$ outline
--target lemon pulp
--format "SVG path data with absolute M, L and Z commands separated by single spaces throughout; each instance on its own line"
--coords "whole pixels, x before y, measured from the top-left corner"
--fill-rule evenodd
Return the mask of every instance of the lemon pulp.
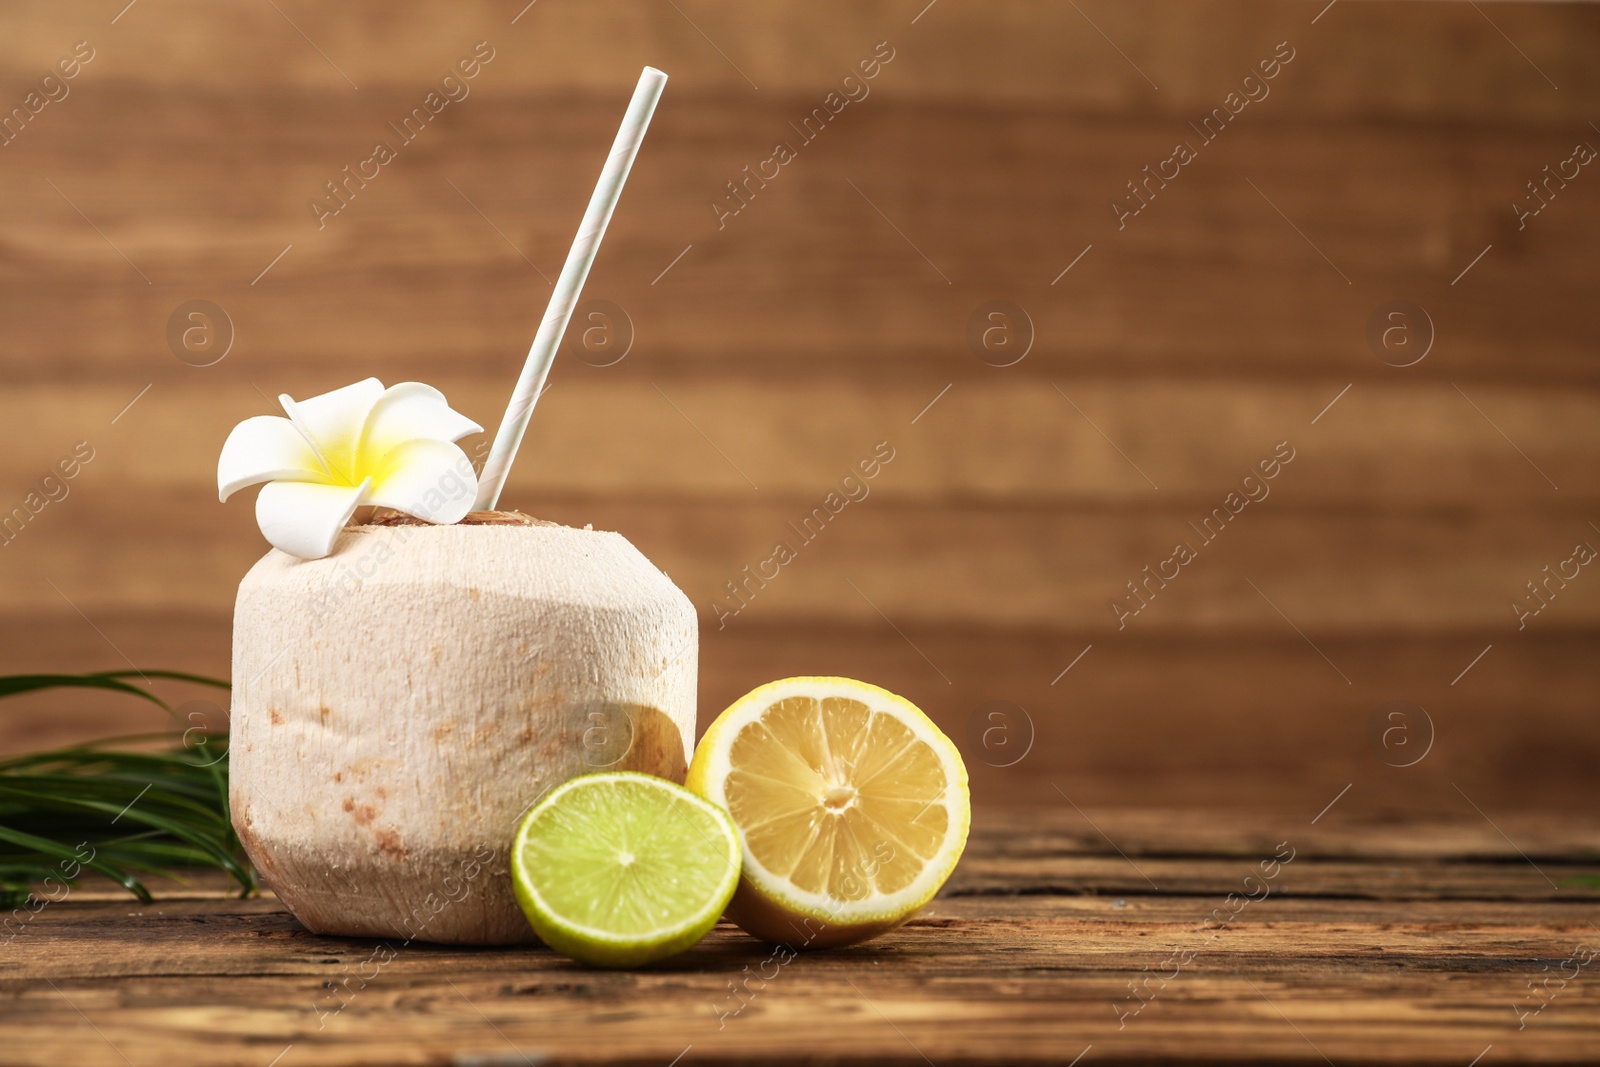
M 843 901 L 903 891 L 939 850 L 948 832 L 949 813 L 940 800 L 950 784 L 937 753 L 900 721 L 853 698 L 793 696 L 771 705 L 761 719 L 744 727 L 733 741 L 725 790 L 728 810 L 742 830 L 751 855 L 767 870 L 804 891 Z
M 955 746 L 910 702 L 867 683 L 841 678 L 793 678 L 767 685 L 736 701 L 706 732 L 690 769 L 688 787 L 727 809 L 739 831 L 744 854 L 743 880 L 728 913 L 749 932 L 770 940 L 817 945 L 850 943 L 897 926 L 930 899 L 954 867 L 963 848 L 970 819 L 966 774 Z

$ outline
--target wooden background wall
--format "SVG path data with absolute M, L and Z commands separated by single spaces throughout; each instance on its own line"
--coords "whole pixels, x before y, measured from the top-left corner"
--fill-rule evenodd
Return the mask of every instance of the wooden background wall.
M 653 63 L 673 77 L 585 295 L 624 308 L 636 336 L 626 359 L 604 368 L 563 352 L 504 501 L 545 517 L 621 530 L 678 582 L 702 610 L 702 722 L 755 683 L 796 673 L 852 673 L 907 693 L 966 745 L 978 803 L 1279 805 L 1312 812 L 1348 782 L 1352 807 L 1465 811 L 1591 805 L 1600 740 L 1600 568 L 1586 566 L 1521 630 L 1512 603 L 1582 542 L 1600 549 L 1600 366 L 1596 360 L 1600 168 L 1584 166 L 1523 229 L 1511 205 L 1581 142 L 1600 147 L 1600 10 L 1576 5 L 1298 3 L 780 2 L 509 0 L 424 5 L 101 0 L 8 8 L 0 17 L 0 105 L 10 110 L 81 40 L 95 56 L 0 154 L 0 506 L 20 503 L 57 460 L 87 440 L 96 458 L 0 552 L 0 669 L 164 667 L 226 673 L 234 585 L 263 548 L 248 497 L 217 504 L 213 465 L 226 432 L 281 391 L 305 396 L 367 376 L 431 382 L 481 423 L 495 424 L 639 67 Z M 718 594 L 880 440 L 897 458 L 724 630 L 713 617 Z M 308 204 L 482 40 L 495 57 L 426 130 L 321 229 Z M 1285 440 L 1295 460 L 1123 630 L 1108 605 Z M 1109 205 L 1283 43 L 1295 57 L 1199 156 L 1120 229 Z M 885 41 L 894 59 L 721 229 L 712 204 Z M 0 744 L 8 750 L 160 724 L 149 712 L 103 701 L 37 701 L 5 707 Z M 1397 298 L 1422 305 L 1437 337 L 1420 364 L 1391 367 L 1368 345 L 1368 318 Z M 180 361 L 166 336 L 174 308 L 203 298 L 226 310 L 235 338 L 215 366 Z M 1018 364 L 992 367 L 968 346 L 968 319 L 990 300 L 1025 308 L 1035 339 Z M 1388 766 L 1417 751 L 1372 745 L 1371 716 L 1392 699 L 1426 708 L 1434 743 L 1415 767 Z M 1014 711 L 1010 749 L 968 731 L 990 701 L 1009 701 L 1032 721 L 1033 748 L 1008 768 L 1030 730 Z

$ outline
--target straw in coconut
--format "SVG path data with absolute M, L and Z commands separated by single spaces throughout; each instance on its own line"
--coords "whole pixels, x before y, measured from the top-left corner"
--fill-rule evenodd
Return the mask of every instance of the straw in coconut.
M 481 474 L 475 507 L 483 511 L 495 508 L 528 423 L 628 175 L 668 76 L 654 68 L 645 66 L 555 287 Z

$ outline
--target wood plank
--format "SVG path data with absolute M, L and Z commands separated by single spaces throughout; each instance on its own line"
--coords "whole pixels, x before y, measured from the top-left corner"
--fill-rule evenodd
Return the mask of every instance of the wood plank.
M 1174 869 L 1195 888 L 1141 896 L 1134 906 L 1162 908 L 1181 895 L 1224 894 L 1263 857 L 1273 855 L 1286 839 L 1315 866 L 1328 863 L 1385 870 L 1403 866 L 1442 872 L 1441 884 L 1457 876 L 1496 887 L 1524 887 L 1533 862 L 1579 869 L 1600 862 L 1600 820 L 1575 809 L 1557 815 L 1541 810 L 1508 811 L 1492 822 L 1465 808 L 1448 814 L 1412 813 L 1401 819 L 1382 813 L 1357 813 L 1341 804 L 1339 817 L 1301 819 L 1288 810 L 1264 814 L 1258 806 L 1211 804 L 1200 807 L 1091 805 L 1092 822 L 1060 805 L 991 805 L 978 808 L 960 871 L 940 899 L 951 904 L 977 897 L 1073 899 L 1083 892 L 1040 893 L 1025 870 L 1018 875 L 1017 861 L 1036 858 L 1053 869 L 1068 870 L 1079 860 L 1091 864 L 1085 884 L 1091 891 L 1102 882 L 1104 868 L 1092 865 L 1100 860 L 1146 857 L 1188 866 Z M 217 914 L 246 904 L 271 910 L 271 891 L 243 902 L 232 896 L 236 887 L 219 871 L 208 869 L 187 873 L 181 882 L 159 882 L 151 888 L 158 903 L 208 904 Z M 1272 895 L 1273 902 L 1309 909 L 1321 898 L 1338 905 L 1385 899 L 1381 892 L 1369 898 L 1331 892 L 1319 873 L 1312 871 L 1307 893 Z M 71 893 L 73 902 L 128 906 L 148 911 L 117 885 L 91 876 Z M 1477 899 L 1467 894 L 1437 898 L 1440 913 L 1476 914 L 1468 905 L 1494 900 L 1493 892 Z M 1570 902 L 1554 899 L 1575 887 L 1544 883 L 1553 914 L 1570 914 Z
M 1380 925 L 1396 916 L 1395 896 L 1384 896 L 1387 910 L 1332 898 L 1338 889 L 1319 899 L 1269 898 L 1251 906 L 1216 940 L 1203 925 L 1212 906 L 1239 887 L 1237 877 L 1218 880 L 1214 892 L 1124 899 L 1117 884 L 1104 884 L 1096 899 L 1031 893 L 1014 897 L 942 898 L 916 919 L 898 946 L 888 941 L 867 948 L 809 955 L 808 960 L 876 955 L 885 960 L 910 952 L 929 961 L 971 964 L 968 945 L 940 941 L 939 933 L 971 924 L 977 937 L 999 938 L 1002 925 L 1045 927 L 1067 923 L 1080 951 L 1093 970 L 1138 972 L 1158 945 L 1198 933 L 1208 952 L 1269 962 L 1290 926 L 1304 939 L 1295 946 L 1305 956 L 1352 977 L 1371 965 L 1361 958 L 1373 952 L 1369 932 L 1351 927 Z M 372 940 L 308 935 L 274 898 L 245 901 L 162 901 L 156 906 L 122 903 L 53 905 L 28 924 L 26 932 L 7 944 L 5 979 L 24 976 L 57 980 L 293 976 L 335 973 L 331 965 L 354 965 L 372 953 Z M 1393 961 L 1430 956 L 1436 965 L 1474 961 L 1486 955 L 1562 950 L 1589 930 L 1582 906 L 1491 898 L 1503 907 L 1498 917 L 1487 918 L 1482 899 L 1442 902 L 1433 921 L 1412 921 L 1408 907 L 1381 949 Z M 490 950 L 415 943 L 402 952 L 384 976 L 485 975 L 521 965 L 531 972 L 581 971 L 542 948 Z M 695 955 L 672 970 L 750 956 L 759 946 L 728 922 Z M 1018 951 L 1025 929 L 1006 938 L 1018 976 L 1060 965 L 1060 946 L 1042 942 Z M 146 954 L 95 950 L 104 942 L 146 945 Z M 1462 926 L 1462 938 L 1450 941 L 1438 928 Z M 1146 927 L 1142 935 L 1125 928 L 1128 924 Z M 600 983 L 608 976 L 589 970 Z
M 1063 109 L 986 110 L 876 103 L 813 147 L 722 230 L 710 205 L 747 163 L 765 158 L 805 100 L 689 102 L 680 116 L 666 111 L 629 191 L 648 210 L 620 212 L 587 292 L 626 307 L 638 334 L 637 362 L 789 376 L 794 362 L 893 380 L 925 369 L 928 383 L 996 376 L 967 349 L 967 321 L 986 300 L 1012 299 L 1031 314 L 1037 343 L 1012 377 L 1081 373 L 1396 379 L 1364 339 L 1376 307 L 1404 295 L 1428 308 L 1445 351 L 1405 372 L 1414 380 L 1597 382 L 1586 346 L 1600 315 L 1585 298 L 1581 272 L 1600 229 L 1599 201 L 1575 186 L 1523 232 L 1509 206 L 1544 164 L 1564 159 L 1585 128 L 1314 122 L 1290 108 L 1231 133 L 1120 231 L 1106 202 L 1188 131 L 1173 119 L 1088 117 Z M 6 298 L 54 328 L 18 348 L 18 373 L 47 380 L 87 365 L 142 385 L 152 373 L 195 374 L 154 347 L 173 308 L 200 295 L 221 302 L 237 326 L 237 347 L 220 369 L 302 377 L 335 359 L 357 372 L 432 378 L 446 357 L 471 366 L 509 368 L 526 346 L 543 293 L 590 189 L 568 161 L 602 155 L 614 102 L 550 97 L 472 98 L 433 142 L 419 141 L 320 230 L 306 204 L 413 100 L 391 95 L 361 115 L 326 109 L 272 122 L 282 103 L 258 102 L 254 119 L 233 96 L 192 96 L 174 112 L 163 93 L 132 91 L 75 101 L 75 125 L 43 130 L 3 211 L 13 254 L 0 259 Z M 148 284 L 42 179 L 49 176 L 154 284 Z M 1489 242 L 1496 246 L 1465 289 L 1450 282 Z M 951 285 L 885 224 L 873 204 L 915 239 Z M 1338 267 L 1309 247 L 1271 206 L 1276 203 Z M 1096 250 L 1056 286 L 1060 271 L 1089 243 Z M 295 247 L 258 286 L 249 284 L 290 243 Z M 525 141 L 500 137 L 506 127 L 530 128 Z M 660 273 L 690 244 L 694 249 L 656 285 Z M 931 181 L 923 159 L 941 160 Z
M 1600 499 L 1600 475 L 1590 460 L 1600 449 L 1600 392 L 1524 385 L 1461 390 L 1449 383 L 1360 383 L 1341 396 L 1341 384 L 1252 381 L 1124 382 L 1093 377 L 961 382 L 948 390 L 904 382 L 872 385 L 819 375 L 800 382 L 729 380 L 713 374 L 658 378 L 645 364 L 600 370 L 575 361 L 556 370 L 506 497 L 532 502 L 553 496 L 748 501 L 752 483 L 801 513 L 883 446 L 894 458 L 866 487 L 880 501 L 968 508 L 1002 505 L 1203 514 L 1252 473 L 1271 496 L 1270 510 L 1474 514 L 1539 512 L 1585 518 Z M 96 450 L 81 482 L 83 499 L 164 491 L 204 496 L 215 483 L 215 458 L 232 425 L 255 414 L 277 413 L 280 390 L 302 397 L 347 383 L 348 369 L 222 382 L 162 379 L 118 418 L 142 387 L 95 383 L 16 386 L 7 391 L 13 414 L 0 430 L 9 458 L 0 474 L 0 492 L 19 499 L 80 439 Z M 492 429 L 505 400 L 504 382 L 496 375 L 460 371 L 431 377 L 460 410 Z M 1276 453 L 1294 457 L 1273 480 L 1263 480 L 1259 467 Z M 474 457 L 487 450 L 487 434 L 461 442 Z
M 1317 825 L 1340 824 L 1346 812 L 1370 819 L 1386 814 L 1472 816 L 1475 803 L 1533 853 L 1541 839 L 1504 821 L 1518 812 L 1586 810 L 1599 755 L 1593 725 L 1600 708 L 1592 632 L 1530 631 L 1508 640 L 1500 633 L 1418 636 L 1391 634 L 1318 639 L 1318 645 L 1356 684 L 1347 687 L 1310 646 L 1290 631 L 1279 636 L 1126 634 L 1120 641 L 1087 632 L 904 628 L 905 637 L 880 620 L 869 626 L 738 626 L 704 635 L 700 669 L 701 727 L 739 696 L 776 677 L 835 673 L 867 679 L 913 699 L 962 747 L 980 810 L 1015 803 L 1069 811 L 1064 795 L 1101 819 L 1105 807 L 1189 804 L 1303 811 L 1305 824 L 1338 794 L 1338 805 Z M 118 649 L 141 667 L 175 667 L 228 676 L 231 624 L 227 615 L 153 615 L 142 612 L 96 615 L 92 626 L 77 614 L 0 618 L 0 670 L 98 670 L 122 665 Z M 138 702 L 76 695 L 13 698 L 0 722 L 0 752 L 16 752 L 117 734 L 167 728 L 158 710 Z M 228 702 L 209 690 L 172 685 L 162 689 L 177 704 L 220 720 Z M 1398 699 L 1418 704 L 1388 748 L 1370 733 L 1383 705 Z M 993 701 L 1009 702 L 1004 734 L 983 739 Z
M 935 14 L 914 0 L 868 4 L 787 0 L 764 5 L 759 21 L 704 0 L 684 6 L 683 16 L 641 1 L 614 5 L 552 5 L 524 14 L 516 3 L 474 0 L 437 12 L 397 10 L 376 0 L 349 4 L 336 15 L 305 3 L 285 4 L 285 12 L 330 59 L 324 59 L 277 13 L 184 0 L 119 20 L 112 31 L 99 6 L 82 1 L 10 14 L 1 57 L 8 69 L 45 69 L 70 42 L 97 30 L 110 59 L 98 73 L 106 79 L 204 90 L 291 87 L 343 107 L 358 98 L 340 68 L 365 92 L 434 83 L 470 43 L 488 37 L 509 57 L 482 76 L 501 91 L 565 88 L 613 92 L 651 60 L 674 73 L 674 93 L 754 94 L 741 69 L 766 93 L 826 93 L 879 39 L 890 38 L 901 52 L 894 92 L 925 100 L 990 104 L 1062 99 L 1106 111 L 1147 110 L 1179 115 L 1214 104 L 1285 36 L 1303 50 L 1296 88 L 1315 99 L 1319 109 L 1379 117 L 1541 116 L 1586 121 L 1583 96 L 1600 88 L 1583 46 L 1597 25 L 1592 11 L 1581 5 L 1523 4 L 1499 7 L 1495 22 L 1563 86 L 1558 93 L 1482 18 L 1467 5 L 1353 5 L 1312 23 L 1317 11 L 1285 3 L 1158 2 L 1139 15 L 1106 3 L 1083 5 L 1093 22 L 1059 5 L 942 3 Z M 1157 92 L 1093 27 L 1100 27 L 1162 87 Z M 1351 78 L 1344 66 L 1359 62 L 1365 77 Z M 1412 43 L 1426 39 L 1431 47 L 1420 55 Z
M 156 883 L 152 905 L 132 901 L 123 889 L 100 881 L 85 881 L 71 894 L 72 914 L 53 927 L 14 923 L 18 960 L 26 951 L 29 968 L 59 968 L 63 977 L 110 977 L 150 973 L 150 963 L 121 958 L 89 957 L 87 944 L 107 930 L 137 919 L 151 939 L 177 942 L 184 936 L 172 917 L 220 929 L 249 929 L 262 941 L 263 952 L 245 957 L 210 941 L 193 947 L 207 956 L 206 973 L 294 974 L 308 959 L 294 941 L 302 932 L 269 889 L 243 901 L 206 872 L 200 872 L 184 886 Z M 1107 915 L 1180 931 L 1204 924 L 1217 900 L 1240 888 L 1237 884 L 1260 858 L 1253 854 L 1242 859 L 1217 887 L 1213 897 L 1136 893 L 1120 896 L 1097 883 L 1092 892 L 946 893 L 928 906 L 918 919 L 934 926 L 956 922 L 1092 922 Z M 1539 932 L 1581 932 L 1592 909 L 1591 900 L 1541 901 L 1527 894 L 1510 905 L 1500 896 L 1477 898 L 1430 896 L 1403 901 L 1408 934 L 1421 924 L 1470 926 L 1506 936 Z M 1396 898 L 1279 895 L 1253 905 L 1231 929 L 1242 932 L 1252 925 L 1269 929 L 1275 924 L 1384 924 L 1396 918 Z M 469 972 L 495 968 L 499 962 L 475 950 L 417 943 L 437 961 L 448 956 L 451 969 Z M 318 947 L 330 955 L 355 962 L 369 954 L 370 941 L 321 937 Z M 49 947 L 52 940 L 78 941 L 80 952 L 63 960 Z M 24 940 L 45 931 L 45 939 Z
M 903 506 L 870 500 L 840 514 L 807 541 L 791 530 L 818 500 L 772 501 L 751 490 L 748 504 L 546 497 L 534 508 L 542 518 L 623 531 L 690 596 L 709 626 L 749 623 L 877 623 L 886 617 L 898 625 L 1080 629 L 1110 637 L 1130 631 L 1176 633 L 1206 627 L 1237 634 L 1281 634 L 1297 626 L 1315 642 L 1379 628 L 1391 633 L 1497 631 L 1510 641 L 1519 631 L 1515 597 L 1537 606 L 1526 585 L 1573 556 L 1575 545 L 1597 537 L 1581 519 L 1521 514 L 1460 517 L 1446 511 L 1399 517 L 1355 512 L 1288 512 L 1247 509 L 1207 543 L 1196 532 L 1205 513 L 1082 512 L 990 507 L 979 509 Z M 91 616 L 133 608 L 223 612 L 230 607 L 238 580 L 264 549 L 249 505 L 220 506 L 203 490 L 194 494 L 121 494 L 95 506 L 43 514 L 6 548 L 11 611 L 58 613 L 75 606 Z M 1578 576 L 1554 592 L 1526 628 L 1591 629 L 1600 619 L 1600 588 Z M 766 584 L 745 586 L 744 607 L 731 623 L 720 613 L 740 607 L 726 585 L 769 558 L 780 539 L 798 554 Z M 1126 586 L 1169 558 L 1181 540 L 1196 554 L 1167 585 Z

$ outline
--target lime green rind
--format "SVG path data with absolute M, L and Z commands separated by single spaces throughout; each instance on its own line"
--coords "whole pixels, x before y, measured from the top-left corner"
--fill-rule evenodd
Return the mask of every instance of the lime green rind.
M 536 935 L 552 949 L 590 965 L 614 968 L 636 967 L 673 956 L 695 945 L 714 927 L 738 886 L 742 852 L 732 818 L 718 806 L 669 781 L 636 772 L 605 772 L 577 777 L 554 789 L 527 813 L 518 829 L 512 852 L 513 891 Z M 614 921 L 611 928 L 597 923 L 616 918 L 631 888 L 636 915 L 654 906 L 686 913 L 654 926 Z M 605 859 L 620 848 L 639 850 L 639 872 L 627 883 Z M 677 844 L 659 823 L 680 805 L 691 818 L 676 829 L 693 832 L 700 840 Z M 675 909 L 672 893 L 693 897 L 689 908 Z M 593 903 L 587 915 L 571 914 Z M 586 899 L 582 885 L 595 891 Z

